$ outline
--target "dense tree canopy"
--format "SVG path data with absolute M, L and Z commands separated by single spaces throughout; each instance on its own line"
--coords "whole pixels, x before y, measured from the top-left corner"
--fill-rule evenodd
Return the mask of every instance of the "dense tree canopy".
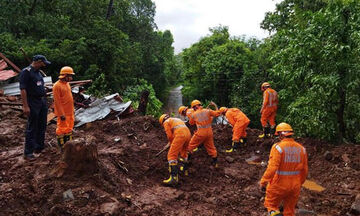
M 123 93 L 129 86 L 143 85 L 155 90 L 157 98 L 163 98 L 166 89 L 170 84 L 174 84 L 173 75 L 179 73 L 176 67 L 177 61 L 174 55 L 174 50 L 172 46 L 173 38 L 170 31 L 161 32 L 156 30 L 156 25 L 154 21 L 155 11 L 155 4 L 150 0 L 126 0 L 122 1 L 102 0 L 86 0 L 82 1 L 70 0 L 21 0 L 17 1 L 5 0 L 0 2 L 0 50 L 21 67 L 28 65 L 18 48 L 23 47 L 30 56 L 37 53 L 44 54 L 53 63 L 47 71 L 56 80 L 59 69 L 66 64 L 75 68 L 76 79 L 93 79 L 96 83 L 96 89 L 91 87 L 92 93 L 118 92 Z
M 286 121 L 293 125 L 298 135 L 303 135 L 321 138 L 336 142 L 348 141 L 355 142 L 360 142 L 360 130 L 358 126 L 360 119 L 360 100 L 359 96 L 360 86 L 359 64 L 360 52 L 360 16 L 358 12 L 360 8 L 360 2 L 353 0 L 337 0 L 333 1 L 319 0 L 285 0 L 276 6 L 276 11 L 267 13 L 261 27 L 272 33 L 270 37 L 261 42 L 253 39 L 247 40 L 230 37 L 227 28 L 222 26 L 210 30 L 211 34 L 203 38 L 182 53 L 184 64 L 183 78 L 185 87 L 183 91 L 185 96 L 189 101 L 196 98 L 202 100 L 213 100 L 222 105 L 239 107 L 252 119 L 252 125 L 259 126 L 259 111 L 262 99 L 259 87 L 263 81 L 269 81 L 279 93 L 280 99 L 280 105 L 277 117 L 277 122 Z

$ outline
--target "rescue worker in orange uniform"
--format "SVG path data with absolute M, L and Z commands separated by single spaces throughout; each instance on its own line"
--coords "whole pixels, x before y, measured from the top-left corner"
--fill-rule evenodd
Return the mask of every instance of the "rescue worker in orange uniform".
M 277 92 L 273 89 L 271 87 L 269 83 L 268 82 L 264 82 L 261 86 L 261 90 L 263 91 L 263 102 L 262 107 L 260 111 L 261 117 L 261 122 L 263 129 L 263 134 L 259 135 L 259 138 L 270 137 L 274 135 L 275 131 L 275 125 L 276 125 L 275 121 L 276 113 L 278 106 L 278 96 Z
M 63 150 L 64 145 L 67 141 L 72 140 L 72 133 L 74 125 L 74 103 L 70 85 L 69 82 L 72 81 L 72 76 L 75 74 L 72 68 L 68 66 L 64 66 L 66 67 L 61 68 L 60 73 L 59 80 L 54 84 L 53 89 L 53 93 L 55 110 L 55 114 L 57 117 L 57 125 L 56 132 L 58 144 L 61 150 Z
M 190 110 L 188 107 L 184 106 L 180 106 L 178 110 L 178 111 L 180 115 L 188 118 L 188 120 L 190 119 L 192 114 L 194 111 L 191 107 Z
M 279 210 L 280 203 L 283 202 L 284 208 L 283 216 L 295 216 L 295 207 L 299 197 L 301 186 L 305 181 L 308 173 L 308 167 L 307 154 L 305 149 L 302 145 L 298 143 L 292 138 L 293 130 L 289 124 L 285 123 L 280 123 L 276 128 L 276 133 L 280 138 L 280 142 L 273 145 L 271 150 L 267 169 L 264 174 L 259 183 L 262 190 L 266 189 L 265 203 L 264 204 L 271 216 L 278 215 L 282 215 Z
M 233 130 L 232 145 L 230 149 L 225 151 L 227 152 L 231 152 L 236 151 L 236 150 L 239 146 L 239 144 L 245 145 L 247 141 L 247 136 L 246 129 L 250 122 L 249 118 L 239 109 L 237 108 L 231 108 L 221 107 L 219 110 L 222 115 L 225 115 L 229 123 L 233 126 Z
M 190 130 L 191 134 L 194 134 L 196 130 L 196 125 L 190 125 L 190 123 L 189 123 L 192 113 L 194 113 L 194 110 L 191 108 L 189 108 L 185 106 L 180 106 L 178 110 L 178 111 L 180 115 L 185 117 L 185 123 Z M 198 147 L 193 150 L 195 153 L 198 149 Z
M 189 144 L 188 148 L 188 152 L 192 153 L 194 149 L 198 147 L 199 145 L 203 143 L 206 149 L 208 154 L 213 158 L 211 164 L 215 167 L 217 167 L 217 151 L 214 143 L 212 127 L 212 121 L 213 117 L 217 117 L 221 114 L 218 110 L 217 105 L 213 102 L 209 103 L 215 107 L 216 111 L 209 109 L 203 109 L 200 100 L 192 100 L 191 107 L 195 110 L 188 122 L 192 125 L 196 124 L 197 130 L 192 137 Z M 190 153 L 189 157 L 192 155 Z
M 171 185 L 176 185 L 178 182 L 178 174 L 179 170 L 178 163 L 179 154 L 182 159 L 183 165 L 183 170 L 186 176 L 187 174 L 187 170 L 188 164 L 187 166 L 188 160 L 187 147 L 191 138 L 191 134 L 189 130 L 185 124 L 181 119 L 177 118 L 171 118 L 166 114 L 162 114 L 159 119 L 159 123 L 164 127 L 168 140 L 170 143 L 170 148 L 168 152 L 167 159 L 168 159 L 170 176 L 168 179 L 163 181 L 164 184 Z

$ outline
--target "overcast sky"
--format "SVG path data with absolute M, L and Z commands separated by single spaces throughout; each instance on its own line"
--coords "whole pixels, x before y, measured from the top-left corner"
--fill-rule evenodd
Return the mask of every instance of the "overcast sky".
M 161 30 L 170 30 L 174 37 L 174 42 L 175 52 L 178 53 L 184 48 L 190 47 L 190 45 L 196 42 L 202 37 L 208 35 L 210 27 L 215 27 L 219 25 L 228 26 L 230 31 L 231 36 L 239 36 L 244 35 L 249 36 L 254 36 L 260 39 L 268 36 L 268 33 L 260 28 L 260 24 L 264 18 L 266 12 L 275 10 L 275 4 L 281 2 L 281 0 L 154 0 L 156 7 L 156 12 L 155 21 L 160 31 Z

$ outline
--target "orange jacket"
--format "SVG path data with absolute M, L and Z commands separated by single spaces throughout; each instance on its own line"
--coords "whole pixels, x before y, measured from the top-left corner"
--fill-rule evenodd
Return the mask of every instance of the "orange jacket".
M 168 118 L 163 124 L 167 137 L 170 142 L 172 142 L 175 136 L 180 135 L 185 135 L 188 133 L 190 133 L 189 130 L 185 124 L 181 119 L 177 118 Z
M 219 111 L 215 111 L 210 109 L 206 109 L 200 108 L 194 112 L 189 119 L 189 123 L 192 125 L 196 124 L 198 130 L 204 129 L 211 128 L 212 119 L 214 119 L 211 117 L 217 117 L 221 114 Z
M 230 124 L 233 126 L 235 125 L 235 123 L 239 121 L 244 123 L 249 122 L 250 122 L 249 118 L 239 109 L 235 108 L 229 108 L 226 113 L 225 115 Z
M 186 111 L 186 115 L 188 118 L 189 119 L 190 119 L 192 114 L 194 113 L 194 109 L 190 108 L 189 107 Z
M 59 80 L 54 84 L 53 89 L 53 93 L 55 109 L 55 115 L 58 116 L 69 116 L 74 115 L 74 103 L 71 88 L 68 82 L 64 82 L 64 81 Z
M 308 167 L 307 154 L 305 149 L 302 145 L 298 143 L 292 138 L 283 138 L 280 142 L 273 145 L 270 154 L 268 166 L 260 182 L 261 185 L 266 185 L 266 183 L 275 183 L 281 178 L 290 178 L 297 177 L 302 185 L 306 179 L 308 172 Z
M 278 104 L 278 95 L 276 91 L 270 88 L 267 88 L 263 93 L 263 102 L 262 109 L 265 109 L 269 107 L 277 108 Z

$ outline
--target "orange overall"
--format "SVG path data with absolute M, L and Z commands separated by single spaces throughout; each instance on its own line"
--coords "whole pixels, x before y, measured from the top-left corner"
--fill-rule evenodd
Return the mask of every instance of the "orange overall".
M 213 138 L 213 133 L 211 125 L 213 117 L 217 117 L 221 114 L 220 113 L 219 111 L 214 111 L 210 109 L 206 109 L 200 108 L 194 112 L 189 120 L 190 120 L 190 124 L 196 124 L 197 128 L 197 130 L 192 137 L 189 144 L 188 149 L 189 152 L 193 152 L 194 149 L 198 147 L 201 143 L 204 143 L 205 149 L 206 147 L 207 152 L 211 157 L 215 158 L 217 157 L 217 153 Z
M 55 109 L 55 114 L 57 117 L 57 122 L 56 135 L 61 135 L 71 133 L 73 129 L 74 125 L 74 103 L 70 85 L 69 84 L 69 83 L 64 81 L 58 80 L 54 85 L 53 89 L 53 93 Z M 61 120 L 60 116 L 65 116 L 65 121 Z
M 187 158 L 187 149 L 189 142 L 191 138 L 191 135 L 189 130 L 181 119 L 175 118 L 168 118 L 168 119 L 164 121 L 163 126 L 165 130 L 168 139 L 171 144 L 170 143 L 170 148 L 167 157 L 169 163 L 177 161 L 177 160 L 179 153 L 181 157 L 185 159 Z
M 270 124 L 270 126 L 275 126 L 275 121 L 276 113 L 278 105 L 278 96 L 276 91 L 270 88 L 267 88 L 263 93 L 263 101 L 261 117 L 261 123 L 263 127 L 266 127 L 268 120 Z
M 295 207 L 297 203 L 300 192 L 301 185 L 303 184 L 306 179 L 308 172 L 308 166 L 306 150 L 301 144 L 295 142 L 293 138 L 285 138 L 279 142 L 273 145 L 270 154 L 268 166 L 260 182 L 263 187 L 267 184 L 265 202 L 264 204 L 268 211 L 278 211 L 280 203 L 283 202 L 284 206 L 284 216 L 295 216 Z
M 233 136 L 232 140 L 237 142 L 241 139 L 239 138 L 246 138 L 247 136 L 246 129 L 250 122 L 249 118 L 239 109 L 235 108 L 229 108 L 226 112 L 225 116 L 229 122 L 233 127 Z

